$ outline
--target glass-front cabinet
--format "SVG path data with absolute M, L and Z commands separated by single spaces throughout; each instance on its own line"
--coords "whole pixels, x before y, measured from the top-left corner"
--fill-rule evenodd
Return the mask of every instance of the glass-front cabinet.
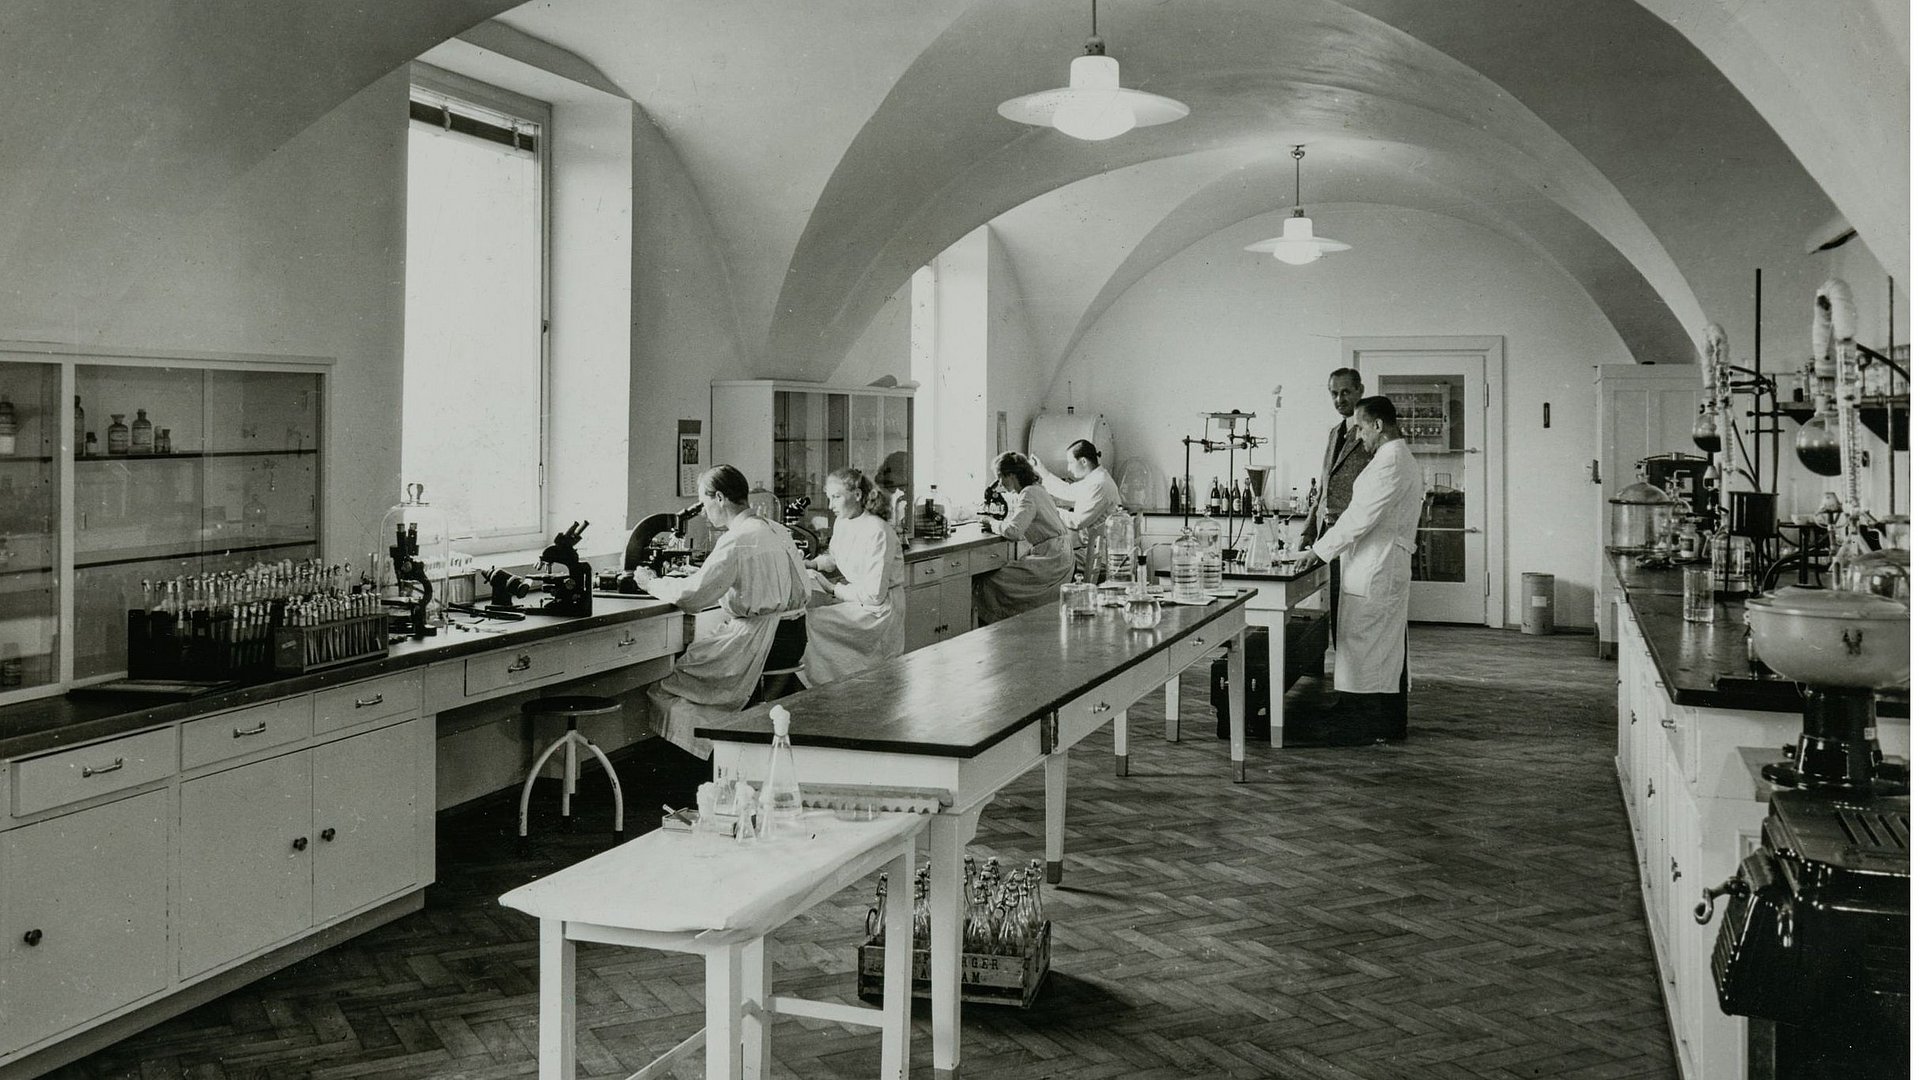
M 713 384 L 713 459 L 707 464 L 728 463 L 742 469 L 751 487 L 768 491 L 781 501 L 808 498 L 811 508 L 802 518 L 822 533 L 831 527 L 831 516 L 825 512 L 824 480 L 836 469 L 850 465 L 866 474 L 880 488 L 899 492 L 910 504 L 912 483 L 913 390 L 898 388 L 840 388 L 763 380 L 718 381 Z
M 324 364 L 320 363 L 0 352 L 0 390 L 13 415 L 12 453 L 0 452 L 0 703 L 38 688 L 97 680 L 125 671 L 128 611 L 145 605 L 148 585 L 319 555 Z M 0 451 L 6 451 L 7 409 L 0 406 Z

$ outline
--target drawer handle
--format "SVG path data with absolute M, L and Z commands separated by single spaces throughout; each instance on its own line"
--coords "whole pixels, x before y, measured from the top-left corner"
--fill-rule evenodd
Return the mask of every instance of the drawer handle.
M 1677 723 L 1672 717 L 1663 717 L 1660 722 L 1660 726 L 1667 730 L 1677 730 Z
M 1682 873 L 1677 863 L 1677 859 L 1670 858 L 1671 870 L 1671 877 L 1673 881 L 1677 881 L 1681 879 Z
M 320 839 L 324 842 L 331 842 L 335 839 L 336 833 L 336 829 L 332 827 L 327 827 L 320 832 Z
M 1091 707 L 1089 711 L 1094 714 L 1099 714 L 1111 711 L 1112 707 L 1109 703 L 1102 701 Z
M 30 947 L 36 946 L 40 943 L 44 936 L 42 930 L 37 928 L 27 931 L 23 936 L 23 940 L 26 945 Z
M 377 694 L 372 697 L 365 699 L 355 699 L 354 706 L 356 709 L 374 706 L 383 703 L 384 699 L 384 694 Z
M 103 766 L 85 766 L 80 770 L 83 778 L 117 771 L 124 768 L 125 764 L 124 758 L 115 758 L 111 764 Z
M 615 643 L 616 648 L 626 648 L 637 644 L 637 640 L 629 632 L 623 639 Z
M 263 733 L 267 730 L 268 723 L 262 719 L 255 727 L 245 729 L 239 728 L 233 729 L 233 738 L 241 738 L 256 735 Z
M 304 836 L 295 838 L 292 842 L 292 849 L 297 852 L 301 852 L 306 850 L 309 844 L 308 838 Z
M 526 654 L 520 654 L 512 664 L 506 669 L 509 674 L 528 670 L 532 665 L 532 661 L 530 655 Z
M 1651 799 L 1655 794 L 1655 788 L 1652 780 L 1649 780 L 1646 796 Z

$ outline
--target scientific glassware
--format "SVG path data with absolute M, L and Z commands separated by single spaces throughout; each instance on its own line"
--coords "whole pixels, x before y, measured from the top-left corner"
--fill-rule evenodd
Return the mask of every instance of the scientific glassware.
M 112 421 L 108 429 L 107 446 L 109 455 L 125 455 L 129 452 L 130 434 L 128 427 L 124 422 L 124 414 L 110 414 Z
M 1205 603 L 1206 595 L 1201 580 L 1201 545 L 1191 530 L 1184 530 L 1172 544 L 1171 565 L 1174 601 L 1184 603 Z
M 130 444 L 131 454 L 152 454 L 154 450 L 154 426 L 148 418 L 144 409 L 139 409 L 130 430 Z
M 783 706 L 774 704 L 769 713 L 773 729 L 773 738 L 765 781 L 762 789 L 763 809 L 763 837 L 776 840 L 797 837 L 804 833 L 802 799 L 790 737 L 791 713 Z
M 1714 593 L 1712 568 L 1704 566 L 1690 566 L 1683 569 L 1683 603 L 1682 614 L 1685 621 L 1693 623 L 1711 623 L 1714 618 Z
M 1222 589 L 1224 556 L 1221 544 L 1221 526 L 1210 518 L 1197 522 L 1194 531 L 1200 547 L 1201 589 L 1209 593 Z

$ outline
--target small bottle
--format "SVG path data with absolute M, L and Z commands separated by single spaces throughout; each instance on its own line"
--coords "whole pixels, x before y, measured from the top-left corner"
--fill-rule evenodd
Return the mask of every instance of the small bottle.
M 131 426 L 130 439 L 131 453 L 145 455 L 154 453 L 154 426 L 147 417 L 144 409 L 138 409 L 135 420 Z
M 1179 514 L 1182 510 L 1182 503 L 1178 479 L 1170 479 L 1169 490 L 1168 510 L 1170 514 Z
M 81 404 L 81 399 L 79 395 L 75 395 L 73 417 L 73 448 L 75 453 L 79 454 L 87 440 L 85 429 L 85 414 Z
M 6 394 L 0 392 L 0 456 L 12 456 L 16 450 L 17 421 L 14 407 Z
M 124 414 L 110 414 L 112 421 L 108 429 L 107 440 L 107 451 L 110 456 L 129 454 L 130 434 L 128 426 L 124 422 Z
M 172 447 L 170 435 L 170 428 L 159 428 L 155 436 L 154 447 L 154 453 L 162 455 L 168 455 L 172 453 Z
M 97 437 L 95 433 L 87 432 L 84 438 L 84 442 L 81 454 L 85 457 L 96 457 L 99 452 Z
M 773 727 L 773 739 L 763 791 L 764 836 L 777 839 L 796 837 L 803 833 L 803 810 L 790 736 L 791 713 L 783 706 L 775 704 L 769 712 Z

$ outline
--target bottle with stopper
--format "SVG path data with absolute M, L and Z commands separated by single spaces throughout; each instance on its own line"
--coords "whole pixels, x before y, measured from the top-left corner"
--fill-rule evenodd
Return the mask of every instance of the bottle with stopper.
M 775 704 L 768 713 L 774 730 L 768 767 L 763 787 L 764 836 L 774 839 L 783 839 L 800 836 L 804 831 L 802 800 L 790 737 L 791 713 L 783 706 Z

